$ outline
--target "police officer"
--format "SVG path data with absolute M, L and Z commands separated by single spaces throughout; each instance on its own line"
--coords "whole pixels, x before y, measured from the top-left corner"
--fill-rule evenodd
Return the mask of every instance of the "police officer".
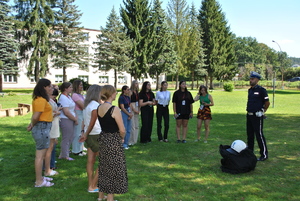
M 250 87 L 248 91 L 247 114 L 247 132 L 248 148 L 253 151 L 254 149 L 254 138 L 256 137 L 257 142 L 260 149 L 260 157 L 256 160 L 261 161 L 265 161 L 268 157 L 268 151 L 265 138 L 263 134 L 263 124 L 264 114 L 267 110 L 270 104 L 268 95 L 266 89 L 258 85 L 259 80 L 261 79 L 261 75 L 256 72 L 251 71 L 250 76 L 250 83 L 251 89 Z

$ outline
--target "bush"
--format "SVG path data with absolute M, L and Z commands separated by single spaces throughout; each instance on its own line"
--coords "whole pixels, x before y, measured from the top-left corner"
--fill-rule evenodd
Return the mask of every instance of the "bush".
M 225 91 L 232 92 L 234 88 L 234 85 L 231 83 L 224 83 L 223 87 Z

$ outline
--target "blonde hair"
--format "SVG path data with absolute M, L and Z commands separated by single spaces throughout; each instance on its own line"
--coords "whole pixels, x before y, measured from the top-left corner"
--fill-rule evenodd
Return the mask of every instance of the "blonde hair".
M 114 94 L 116 91 L 116 89 L 111 85 L 106 85 L 102 87 L 101 92 L 101 99 L 105 101 L 111 97 L 113 93 Z

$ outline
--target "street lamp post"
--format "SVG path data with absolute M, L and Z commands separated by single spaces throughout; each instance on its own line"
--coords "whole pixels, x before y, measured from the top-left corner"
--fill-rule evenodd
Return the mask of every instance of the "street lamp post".
M 276 77 L 276 72 L 274 68 L 273 81 L 273 101 L 272 106 L 274 109 L 275 99 L 275 91 Z M 282 54 L 282 50 L 280 46 L 276 41 L 272 40 L 272 42 L 276 43 L 278 46 L 280 50 L 281 55 Z

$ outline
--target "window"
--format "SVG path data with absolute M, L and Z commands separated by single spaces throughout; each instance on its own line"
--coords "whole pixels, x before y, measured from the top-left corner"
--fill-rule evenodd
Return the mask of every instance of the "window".
M 104 70 L 105 72 L 106 66 L 107 65 L 99 64 L 99 65 L 98 71 L 99 70 Z
M 109 81 L 109 77 L 107 76 L 99 76 L 99 83 L 107 83 L 108 85 Z
M 30 76 L 30 82 L 32 83 L 36 83 L 35 77 L 34 76 Z
M 87 32 L 83 33 L 83 37 L 84 36 L 86 41 L 89 41 L 89 33 L 85 33 Z
M 83 80 L 83 81 L 88 83 L 88 76 L 83 75 L 79 75 L 78 78 L 82 80 Z
M 55 75 L 55 83 L 62 83 L 63 81 L 63 75 Z
M 4 75 L 4 82 L 12 83 L 16 83 L 17 81 L 17 75 Z
M 127 79 L 126 76 L 118 76 L 118 83 L 121 84 L 126 84 L 127 83 Z

